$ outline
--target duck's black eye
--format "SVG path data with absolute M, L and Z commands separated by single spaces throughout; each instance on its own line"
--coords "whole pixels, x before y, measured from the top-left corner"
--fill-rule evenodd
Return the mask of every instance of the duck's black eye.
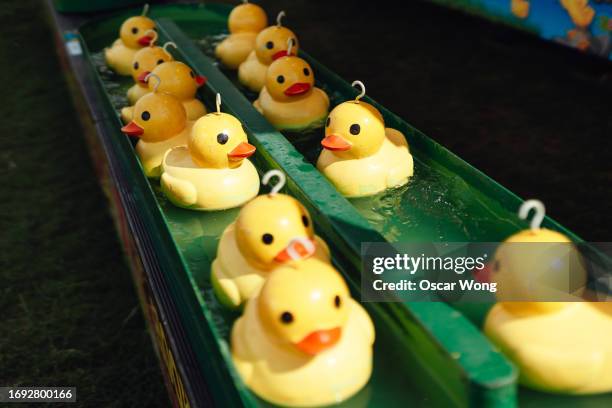
M 334 298 L 334 305 L 336 308 L 340 308 L 342 303 L 339 295 L 336 295 Z
M 499 260 L 495 260 L 493 267 L 493 269 L 495 272 L 499 271 L 500 267 L 500 262 Z
M 310 223 L 308 217 L 305 215 L 303 215 L 302 218 L 302 222 L 305 227 L 308 227 Z
M 131 31 L 133 34 L 137 34 L 139 30 L 137 27 L 133 27 L 131 30 Z
M 163 59 L 160 59 L 157 61 L 157 65 L 159 65 L 165 62 Z
M 331 118 L 332 117 L 328 117 L 326 121 L 326 127 L 329 127 L 330 126 Z
M 291 45 L 294 46 L 298 43 L 297 42 L 295 38 L 293 38 L 289 41 L 291 41 Z
M 149 112 L 147 111 L 143 111 L 145 112 L 142 112 L 141 116 L 142 120 L 147 121 L 149 120 L 151 116 Z
M 308 68 L 304 68 L 303 71 L 304 75 L 309 76 L 310 74 L 310 70 Z
M 157 31 L 157 28 L 155 27 L 153 27 L 152 30 Z
M 279 75 L 278 77 L 277 75 L 277 82 L 281 84 L 284 83 L 285 79 L 283 75 Z
M 136 62 L 134 62 L 133 67 L 136 71 L 139 67 L 139 64 L 136 60 Z
M 350 127 L 350 133 L 353 135 L 358 135 L 360 132 L 360 125 L 358 124 L 352 124 Z
M 267 41 L 269 42 L 266 42 L 265 46 L 267 49 L 271 49 L 274 48 L 274 43 L 271 41 Z
M 195 78 L 195 75 L 193 71 L 190 71 L 190 76 L 193 78 Z
M 225 133 L 219 133 L 217 136 L 217 142 L 222 145 L 228 142 L 229 136 Z
M 267 245 L 269 245 L 273 242 L 274 238 L 272 234 L 268 233 L 266 233 L 262 235 L 262 242 Z
M 281 322 L 285 324 L 289 324 L 293 322 L 294 318 L 291 312 L 286 311 L 282 313 L 280 317 Z

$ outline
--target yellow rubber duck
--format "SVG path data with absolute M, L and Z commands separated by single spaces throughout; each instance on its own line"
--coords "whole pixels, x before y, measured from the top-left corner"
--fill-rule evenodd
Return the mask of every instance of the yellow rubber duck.
M 140 138 L 135 149 L 146 176 L 150 178 L 160 178 L 162 161 L 166 152 L 173 147 L 184 145 L 188 143 L 188 137 L 194 122 L 187 121 L 185 110 L 180 102 L 174 96 L 160 92 L 155 87 L 152 92 L 139 99 L 133 108 L 133 116 L 131 121 L 120 130 L 127 135 Z M 161 80 L 154 73 L 148 76 L 156 79 L 159 84 Z
M 589 4 L 589 0 L 560 0 L 562 7 L 565 8 L 568 14 L 576 26 L 583 29 L 590 25 L 595 15 L 595 11 Z
M 150 92 L 149 88 L 145 79 L 157 65 L 173 60 L 172 55 L 167 51 L 167 47 L 171 45 L 177 47 L 173 42 L 168 42 L 162 47 L 156 46 L 157 33 L 151 29 L 148 33 L 154 37 L 149 46 L 141 49 L 135 53 L 131 69 L 131 74 L 134 81 L 134 85 L 128 89 L 127 94 L 128 102 L 133 106 L 139 98 Z
M 141 16 L 133 16 L 124 21 L 119 32 L 119 38 L 113 42 L 111 47 L 105 49 L 105 59 L 108 66 L 119 75 L 128 76 L 131 74 L 132 61 L 136 52 L 143 47 L 148 46 L 153 38 L 151 35 L 145 34 L 151 30 L 155 30 L 155 23 L 149 18 L 145 16 L 148 10 L 148 5 L 145 5 Z
M 383 117 L 375 107 L 359 100 L 365 93 L 365 86 L 359 80 L 352 83 L 361 87 L 362 91 L 354 101 L 347 101 L 335 107 L 328 116 L 325 129 L 325 137 L 321 143 L 324 149 L 318 158 L 317 167 L 335 186 L 342 195 L 349 197 L 356 197 L 372 195 L 389 188 L 406 184 L 413 173 L 413 159 L 404 135 L 397 130 L 385 127 Z
M 312 256 L 323 261 L 329 262 L 329 249 L 323 240 L 315 234 L 311 217 L 302 204 L 291 196 L 277 193 L 284 185 L 285 175 L 277 170 L 271 170 L 263 176 L 262 183 L 267 185 L 271 177 L 278 176 L 280 180 L 270 194 L 260 195 L 246 204 L 241 210 L 236 221 L 228 226 L 223 233 L 218 246 L 217 256 L 212 265 L 211 278 L 215 292 L 221 303 L 230 308 L 242 307 L 245 301 L 258 294 L 261 287 L 272 270 L 282 264 L 297 261 Z
M 501 301 L 492 308 L 487 317 L 484 328 L 486 334 L 520 369 L 520 382 L 525 386 L 548 392 L 571 394 L 592 394 L 612 391 L 612 303 L 594 303 L 582 301 L 566 302 Z M 527 275 L 543 276 L 544 285 L 559 289 L 558 293 L 580 299 L 587 281 L 587 275 L 580 257 L 568 237 L 555 231 L 539 228 L 544 216 L 544 205 L 536 200 L 528 200 L 523 205 L 519 214 L 524 219 L 532 208 L 536 208 L 536 216 L 532 221 L 530 230 L 522 231 L 508 238 L 496 251 L 493 261 L 486 272 L 488 280 L 496 282 L 498 287 L 498 299 L 509 300 L 531 299 Z M 553 292 L 539 290 L 535 295 L 546 295 Z
M 220 43 L 218 45 L 215 50 L 216 57 L 227 67 L 231 69 L 237 69 L 241 63 L 245 61 L 249 54 L 254 50 L 257 34 L 267 26 L 268 22 L 265 11 L 260 7 L 254 4 L 248 2 L 237 6 L 231 11 L 228 21 L 228 26 L 230 35 Z
M 274 60 L 287 55 L 287 44 L 291 41 L 293 53 L 297 54 L 299 46 L 297 38 L 293 32 L 287 28 L 281 25 L 281 19 L 285 14 L 282 10 L 277 17 L 277 25 L 268 27 L 263 30 L 257 35 L 255 43 L 255 49 L 250 53 L 245 61 L 239 66 L 238 75 L 239 81 L 250 90 L 259 93 L 265 84 L 267 68 Z
M 217 112 L 209 114 L 197 120 L 193 127 L 187 146 L 180 146 L 167 151 L 163 160 L 161 182 L 162 190 L 172 203 L 181 207 L 197 210 L 219 210 L 241 206 L 257 195 L 259 188 L 259 176 L 253 164 L 247 159 L 256 151 L 255 147 L 249 144 L 241 123 L 231 115 L 220 112 L 220 95 L 217 93 Z
M 258 396 L 275 404 L 294 407 L 317 406 L 339 403 L 357 393 L 369 380 L 372 368 L 372 351 L 375 335 L 372 321 L 360 304 L 351 298 L 347 286 L 338 272 L 328 263 L 312 257 L 294 264 L 280 266 L 272 272 L 258 295 L 247 302 L 243 316 L 237 320 L 232 330 L 231 343 L 233 361 L 244 383 Z
M 153 69 L 152 73 L 161 79 L 161 85 L 156 82 L 148 84 L 149 91 L 158 86 L 160 92 L 169 94 L 177 98 L 183 104 L 188 120 L 194 121 L 205 115 L 207 111 L 203 103 L 195 97 L 198 87 L 203 86 L 206 82 L 206 78 L 197 74 L 187 65 L 179 61 L 170 61 L 157 66 Z M 126 122 L 132 117 L 132 107 L 124 107 L 121 112 L 122 121 Z
M 329 105 L 329 98 L 323 90 L 314 86 L 314 74 L 312 69 L 306 61 L 296 56 L 291 55 L 292 45 L 288 44 L 288 55 L 277 59 L 267 69 L 265 85 L 260 92 L 259 97 L 253 104 L 278 130 L 300 130 L 317 126 L 323 123 L 328 113 Z

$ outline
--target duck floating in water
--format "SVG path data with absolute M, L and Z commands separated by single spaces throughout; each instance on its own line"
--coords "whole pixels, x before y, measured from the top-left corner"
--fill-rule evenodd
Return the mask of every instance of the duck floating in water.
M 283 56 L 287 55 L 287 45 L 290 40 L 293 52 L 297 53 L 299 45 L 297 38 L 293 32 L 287 28 L 281 25 L 281 19 L 285 14 L 282 10 L 277 17 L 277 25 L 268 27 L 263 30 L 257 35 L 255 43 L 255 48 L 240 66 L 238 72 L 239 81 L 250 90 L 259 93 L 265 84 L 267 68 L 274 60 Z
M 218 45 L 215 50 L 215 54 L 220 61 L 227 67 L 231 69 L 237 69 L 241 63 L 245 61 L 249 54 L 254 50 L 257 34 L 267 26 L 268 22 L 265 11 L 260 7 L 249 2 L 236 6 L 231 12 L 228 19 L 228 26 L 230 35 L 220 43 Z
M 345 197 L 356 197 L 373 195 L 386 189 L 406 184 L 413 173 L 413 159 L 404 135 L 397 130 L 385 127 L 383 117 L 375 107 L 359 99 L 365 95 L 365 86 L 359 81 L 355 81 L 352 85 L 359 85 L 363 90 L 355 100 L 342 103 L 334 108 L 328 116 L 325 127 L 325 137 L 321 143 L 324 149 L 318 158 L 317 167 Z
M 300 202 L 288 195 L 277 193 L 284 185 L 285 175 L 277 170 L 270 170 L 261 181 L 266 185 L 272 176 L 278 176 L 280 180 L 269 194 L 261 195 L 248 202 L 241 210 L 236 221 L 228 226 L 220 239 L 217 256 L 212 265 L 212 277 L 213 287 L 221 303 L 230 308 L 240 308 L 245 301 L 256 295 L 272 270 L 280 265 L 301 260 L 313 256 L 323 261 L 329 262 L 329 250 L 324 241 L 314 233 L 312 220 L 308 212 Z
M 127 19 L 121 26 L 118 39 L 114 41 L 111 47 L 105 49 L 105 59 L 108 66 L 119 75 L 128 76 L 131 74 L 132 61 L 136 52 L 140 49 L 149 45 L 153 38 L 151 35 L 145 34 L 151 30 L 155 30 L 155 23 L 150 18 L 146 17 L 148 10 L 148 5 L 145 5 L 141 16 L 134 16 Z
M 198 87 L 203 86 L 206 82 L 206 78 L 197 74 L 187 65 L 179 61 L 170 61 L 161 64 L 155 67 L 151 73 L 160 78 L 161 82 L 160 85 L 156 82 L 147 85 L 151 92 L 156 86 L 160 92 L 174 96 L 183 104 L 188 120 L 194 121 L 206 114 L 206 109 L 203 103 L 195 97 Z M 124 107 L 121 112 L 122 121 L 128 122 L 132 115 L 132 107 Z
M 499 246 L 492 261 L 484 271 L 478 271 L 476 276 L 497 283 L 499 302 L 491 309 L 485 321 L 484 330 L 487 335 L 520 369 L 520 381 L 523 385 L 543 391 L 568 394 L 592 394 L 612 391 L 612 303 L 595 303 L 583 301 L 541 301 L 515 301 L 523 299 L 534 299 L 531 281 L 543 281 L 544 285 L 535 295 L 546 296 L 549 289 L 556 289 L 557 296 L 553 300 L 573 297 L 580 299 L 587 281 L 587 276 L 582 259 L 568 237 L 558 232 L 539 227 L 544 216 L 544 205 L 536 200 L 528 200 L 521 207 L 519 214 L 524 219 L 533 207 L 537 210 L 529 230 L 522 231 L 510 237 Z
M 127 95 L 128 101 L 130 105 L 134 105 L 141 97 L 150 92 L 149 87 L 145 79 L 157 65 L 173 60 L 173 56 L 167 51 L 167 47 L 171 45 L 177 47 L 173 42 L 168 42 L 162 47 L 156 46 L 157 33 L 152 30 L 147 33 L 154 37 L 149 46 L 143 48 L 136 52 L 132 63 L 131 74 L 135 84 L 127 90 Z
M 177 206 L 196 210 L 221 210 L 240 206 L 257 195 L 259 188 L 259 177 L 254 165 L 247 159 L 256 151 L 255 147 L 249 144 L 241 123 L 233 116 L 220 111 L 220 95 L 217 93 L 217 112 L 208 114 L 197 120 L 193 127 L 187 146 L 180 146 L 166 152 L 163 162 L 163 173 L 161 177 L 162 192 Z
M 306 61 L 292 54 L 291 38 L 288 45 L 287 56 L 280 57 L 271 63 L 267 71 L 265 85 L 262 89 L 258 98 L 253 104 L 278 130 L 301 130 L 322 125 L 328 113 L 329 105 L 329 98 L 323 90 L 314 86 L 314 72 Z
M 165 152 L 174 147 L 187 144 L 193 122 L 187 121 L 184 107 L 174 96 L 161 92 L 155 87 L 152 92 L 139 99 L 133 108 L 133 118 L 121 131 L 127 135 L 140 138 L 135 149 L 146 176 L 150 178 L 158 178 L 161 174 L 161 165 Z M 149 81 L 153 78 L 159 84 L 161 80 L 154 74 L 149 74 Z
M 328 263 L 312 257 L 302 261 L 281 266 L 272 272 L 258 295 L 247 302 L 243 316 L 237 320 L 232 330 L 231 343 L 233 361 L 245 384 L 257 395 L 267 401 L 284 406 L 319 406 L 342 402 L 358 392 L 369 380 L 372 368 L 372 351 L 375 335 L 372 321 L 360 304 L 351 298 L 347 287 L 341 275 Z

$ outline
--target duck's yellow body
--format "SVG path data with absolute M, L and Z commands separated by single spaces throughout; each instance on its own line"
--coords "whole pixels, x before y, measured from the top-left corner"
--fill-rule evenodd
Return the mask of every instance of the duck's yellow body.
M 331 181 L 341 194 L 348 197 L 356 197 L 372 195 L 389 188 L 405 185 L 413 174 L 413 159 L 403 133 L 391 128 L 385 128 L 383 118 L 379 111 L 368 103 L 356 100 L 345 102 L 335 107 L 328 116 L 325 127 L 325 137 L 321 143 L 324 148 L 317 161 L 317 168 Z
M 105 49 L 105 59 L 108 66 L 119 75 L 130 76 L 133 59 L 137 51 L 143 47 L 148 45 L 153 37 L 146 34 L 146 32 L 155 28 L 154 22 L 149 18 L 142 16 L 136 16 L 127 19 L 121 26 L 118 39 L 114 41 L 111 47 Z
M 308 63 L 302 59 L 294 56 L 287 56 L 276 59 L 269 67 L 266 74 L 266 81 L 254 105 L 278 130 L 300 130 L 322 125 L 328 113 L 329 105 L 329 98 L 324 91 L 314 86 L 314 75 L 312 69 Z
M 161 177 L 162 190 L 172 203 L 178 206 L 195 210 L 220 210 L 239 206 L 256 196 L 259 188 L 259 177 L 255 168 L 249 160 L 243 160 L 242 164 L 235 168 L 203 168 L 193 162 L 189 150 L 185 145 L 168 151 L 163 161 L 163 173 Z
M 329 264 L 310 258 L 292 267 L 287 266 L 274 270 L 259 295 L 248 302 L 242 317 L 238 319 L 233 328 L 231 338 L 233 360 L 238 372 L 247 386 L 263 399 L 279 405 L 296 407 L 325 405 L 339 403 L 357 393 L 369 380 L 372 369 L 372 348 L 375 336 L 372 322 L 362 307 L 351 298 L 341 277 Z
M 329 249 L 323 240 L 315 234 L 310 216 L 304 206 L 294 198 L 284 194 L 275 193 L 258 197 L 246 204 L 241 210 L 235 223 L 230 224 L 222 235 L 215 260 L 212 266 L 212 279 L 216 293 L 221 302 L 228 307 L 235 308 L 242 306 L 245 301 L 256 295 L 272 270 L 279 266 L 288 262 L 295 262 L 312 256 L 324 262 L 329 262 Z
M 166 152 L 178 146 L 186 145 L 188 142 L 190 132 L 194 122 L 186 122 L 184 130 L 174 136 L 162 141 L 154 142 L 148 142 L 144 140 L 139 140 L 135 148 L 137 154 L 139 158 L 145 174 L 149 178 L 159 178 L 162 173 L 162 164 Z
M 240 206 L 257 195 L 259 188 L 259 176 L 254 166 L 247 158 L 255 152 L 255 147 L 247 143 L 247 137 L 240 122 L 229 114 L 218 112 L 202 116 L 194 125 L 186 146 L 177 147 L 167 152 L 163 160 L 161 183 L 162 189 L 171 202 L 178 206 L 196 210 L 220 210 Z
M 212 265 L 212 280 L 215 292 L 222 304 L 231 309 L 242 307 L 247 300 L 257 295 L 271 271 L 270 269 L 260 267 L 247 259 L 239 249 L 235 232 L 235 224 L 231 223 L 226 229 L 220 239 L 217 256 Z M 329 250 L 326 244 L 319 236 L 315 236 L 316 250 L 312 256 L 323 261 L 329 262 Z
M 412 155 L 410 154 L 406 140 L 402 133 L 394 129 L 386 128 L 384 141 L 378 151 L 372 155 L 361 158 L 348 158 L 340 157 L 332 151 L 323 149 L 317 161 L 317 168 L 331 181 L 341 194 L 347 197 L 356 197 L 372 195 L 380 192 L 386 189 L 403 185 L 407 183 L 409 178 L 413 175 L 414 168 Z
M 130 105 L 134 105 L 139 99 L 150 92 L 148 86 L 136 82 L 133 86 L 128 89 L 127 94 L 127 98 Z M 130 120 L 131 116 L 131 109 L 125 111 L 125 116 L 122 108 L 122 119 L 126 124 Z
M 237 69 L 241 63 L 245 61 L 249 54 L 254 50 L 257 34 L 267 26 L 267 17 L 264 10 L 260 7 L 251 3 L 247 3 L 236 6 L 229 15 L 228 24 L 230 35 L 219 44 L 215 50 L 215 54 L 225 66 L 231 69 Z
M 586 394 L 608 392 L 612 390 L 612 303 L 573 302 L 560 304 L 561 309 L 547 313 L 535 308 L 531 313 L 527 310 L 520 314 L 501 303 L 496 304 L 487 317 L 484 330 L 489 337 L 520 369 L 520 380 L 522 384 L 539 390 L 569 394 Z
M 254 92 L 260 92 L 265 84 L 268 66 L 276 59 L 281 57 L 287 55 L 288 45 L 288 41 L 291 41 L 293 54 L 296 54 L 298 50 L 298 42 L 294 33 L 285 27 L 276 25 L 268 27 L 260 32 L 256 37 L 254 50 L 250 52 L 245 61 L 239 66 L 238 75 L 239 81 L 250 90 Z

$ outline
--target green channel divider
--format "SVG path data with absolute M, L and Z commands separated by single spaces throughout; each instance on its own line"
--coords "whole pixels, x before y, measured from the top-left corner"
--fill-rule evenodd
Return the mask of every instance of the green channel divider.
M 287 174 L 290 188 L 293 194 L 305 204 L 315 219 L 320 233 L 331 245 L 337 262 L 353 273 L 346 277 L 354 287 L 359 287 L 361 267 L 359 253 L 362 242 L 384 242 L 385 238 L 369 224 L 367 220 L 306 160 L 284 136 L 273 128 L 252 106 L 250 102 L 215 65 L 214 61 L 203 53 L 190 39 L 177 24 L 167 19 L 159 19 L 158 26 L 161 34 L 180 45 L 176 53 L 197 71 L 208 78 L 208 87 L 213 92 L 220 92 L 223 97 L 223 109 L 240 118 L 257 148 Z M 463 315 L 444 303 L 366 304 L 371 308 L 389 316 L 401 331 L 401 336 L 407 347 L 417 346 L 435 355 L 435 359 L 423 353 L 420 363 L 424 370 L 429 370 L 433 380 L 456 395 L 455 400 L 459 405 L 502 407 L 516 405 L 516 370 Z

